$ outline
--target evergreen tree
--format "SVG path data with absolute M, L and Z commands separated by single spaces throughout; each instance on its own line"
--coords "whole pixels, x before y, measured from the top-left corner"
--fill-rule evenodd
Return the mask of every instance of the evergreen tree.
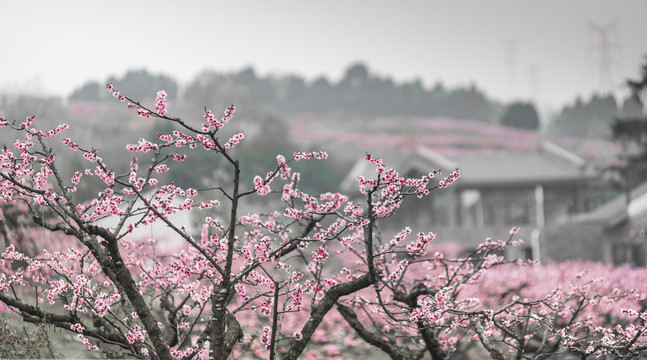
M 629 188 L 638 183 L 644 181 L 647 177 L 647 117 L 645 116 L 643 100 L 645 95 L 647 95 L 647 57 L 645 62 L 642 66 L 641 78 L 637 80 L 629 80 L 627 83 L 632 91 L 631 97 L 623 104 L 622 111 L 622 117 L 616 118 L 611 128 L 614 139 L 623 143 L 624 152 L 622 160 L 626 161 L 625 167 L 620 169 L 625 181 L 625 185 Z
M 86 83 L 82 86 L 74 91 L 69 97 L 70 100 L 85 101 L 101 101 L 103 96 L 105 95 L 105 91 L 103 86 L 99 85 L 99 83 L 95 81 L 91 81 Z
M 540 126 L 540 122 L 539 117 L 534 105 L 532 103 L 520 102 L 515 102 L 509 106 L 503 115 L 500 121 L 503 125 L 510 127 L 529 130 L 538 130 Z

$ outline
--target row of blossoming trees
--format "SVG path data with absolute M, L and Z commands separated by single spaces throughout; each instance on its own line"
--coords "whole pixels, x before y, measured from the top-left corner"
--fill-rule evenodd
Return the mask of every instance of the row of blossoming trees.
M 567 353 L 589 356 L 610 355 L 622 358 L 638 357 L 647 347 L 645 285 L 647 278 L 643 270 L 579 263 L 541 266 L 528 262 L 506 260 L 500 255 L 506 247 L 520 245 L 512 228 L 509 240 L 486 239 L 473 253 L 461 258 L 432 249 L 433 233 L 412 235 L 408 227 L 392 238 L 382 238 L 376 228 L 379 220 L 395 213 L 407 196 L 425 197 L 450 185 L 461 176 L 457 170 L 443 178 L 436 169 L 419 178 L 406 178 L 368 154 L 365 159 L 375 168 L 374 175 L 357 179 L 362 200 L 354 201 L 341 194 L 312 195 L 300 191 L 300 176 L 289 167 L 294 161 L 320 161 L 328 156 L 322 152 L 295 153 L 289 160 L 279 154 L 276 166 L 249 184 L 242 183 L 234 149 L 244 137 L 237 133 L 224 142 L 219 137 L 236 110 L 231 105 L 220 118 L 208 110 L 199 126 L 167 115 L 165 92 L 159 91 L 154 109 L 133 101 L 109 84 L 107 89 L 140 116 L 171 122 L 181 129 L 127 146 L 134 156 L 126 173 L 115 173 L 116 164 L 105 163 L 99 150 L 71 139 L 61 139 L 69 125 L 47 130 L 39 129 L 33 116 L 22 122 L 1 118 L 0 128 L 16 133 L 15 144 L 5 145 L 0 154 L 0 231 L 5 247 L 1 258 L 0 297 L 5 313 L 15 313 L 26 322 L 57 327 L 74 334 L 89 351 L 100 351 L 110 357 L 167 359 L 224 358 L 332 358 L 374 347 L 394 359 L 446 359 L 454 354 L 501 359 L 542 359 Z M 231 182 L 211 184 L 203 189 L 185 189 L 160 180 L 173 164 L 187 159 L 184 147 L 222 157 Z M 164 223 L 183 244 L 176 246 L 154 237 L 133 237 L 134 229 Z M 174 214 L 192 211 L 202 215 L 202 233 L 194 233 L 170 220 Z M 58 171 L 57 162 L 74 155 L 87 159 L 87 167 L 67 176 Z M 93 200 L 79 200 L 74 192 L 81 181 L 100 181 L 102 189 Z M 251 204 L 261 201 L 273 205 L 270 211 L 254 214 Z M 54 154 L 50 142 L 61 141 L 69 148 L 68 154 Z

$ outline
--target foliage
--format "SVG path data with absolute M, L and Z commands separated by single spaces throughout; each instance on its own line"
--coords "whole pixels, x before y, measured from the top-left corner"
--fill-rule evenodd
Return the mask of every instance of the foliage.
M 647 60 L 642 67 L 642 71 L 640 79 L 636 80 L 628 80 L 627 83 L 632 91 L 632 94 L 623 105 L 622 117 L 617 117 L 611 126 L 612 135 L 614 139 L 623 143 L 625 152 L 619 168 L 626 185 L 631 187 L 643 181 L 647 173 L 647 117 L 644 111 L 644 105 L 643 100 L 647 93 Z
M 287 127 L 281 120 L 270 118 L 260 123 L 259 132 L 247 146 L 236 149 L 234 154 L 240 162 L 241 172 L 241 182 L 249 184 L 257 174 L 264 173 L 276 163 L 276 154 L 287 153 L 297 148 L 296 144 L 285 136 L 288 131 Z M 201 188 L 214 177 L 214 172 L 221 168 L 220 158 L 198 149 L 186 149 L 180 152 L 186 155 L 186 159 L 172 167 L 168 171 L 166 180 L 184 188 Z M 318 163 L 308 162 L 300 162 L 293 167 L 303 176 L 302 189 L 307 193 L 322 193 L 336 190 L 343 179 L 343 174 L 329 162 Z M 155 138 L 159 133 L 170 133 L 176 129 L 169 123 L 164 123 L 155 127 L 152 134 Z
M 63 155 L 48 145 L 70 129 L 67 123 L 42 131 L 32 115 L 22 122 L 0 119 L 0 127 L 17 138 L 0 152 L 0 206 L 5 247 L 0 260 L 0 302 L 28 323 L 47 324 L 74 334 L 87 351 L 100 351 L 108 356 L 161 359 L 226 358 L 339 358 L 343 352 L 373 346 L 395 359 L 431 357 L 438 360 L 462 352 L 484 353 L 495 359 L 516 358 L 543 359 L 560 353 L 575 352 L 583 358 L 607 354 L 624 358 L 637 357 L 647 346 L 645 333 L 646 305 L 638 284 L 644 284 L 645 270 L 624 269 L 621 283 L 617 272 L 610 281 L 599 280 L 600 269 L 591 280 L 583 275 L 570 279 L 561 268 L 534 267 L 533 261 L 509 261 L 499 255 L 508 248 L 522 245 L 513 228 L 507 241 L 486 239 L 471 255 L 459 258 L 428 250 L 436 235 L 404 229 L 392 238 L 383 238 L 377 228 L 379 220 L 393 215 L 407 197 L 423 198 L 448 187 L 461 176 L 458 169 L 440 180 L 436 169 L 419 177 L 406 178 L 369 154 L 365 158 L 375 172 L 358 178 L 359 199 L 329 192 L 314 196 L 303 191 L 301 176 L 290 167 L 305 161 L 325 161 L 326 152 L 297 152 L 287 159 L 279 154 L 274 165 L 247 183 L 241 176 L 243 167 L 235 151 L 246 138 L 239 132 L 220 140 L 221 130 L 231 122 L 236 108 L 229 106 L 221 118 L 206 109 L 199 127 L 167 114 L 167 93 L 159 90 L 153 108 L 131 100 L 109 83 L 107 89 L 140 117 L 173 123 L 177 129 L 159 133 L 154 141 L 142 139 L 125 147 L 133 154 L 124 172 L 114 170 L 124 161 L 108 164 L 100 150 L 68 138 L 62 139 L 68 154 L 86 162 L 69 178 L 57 169 Z M 216 157 L 225 173 L 199 190 L 164 182 L 162 175 L 194 154 L 186 148 Z M 105 188 L 92 200 L 78 200 L 74 196 L 78 186 L 92 177 Z M 190 212 L 201 217 L 201 229 L 195 232 L 171 221 L 173 215 Z M 171 235 L 134 236 L 135 231 L 148 229 L 154 222 L 166 225 Z M 267 204 L 260 211 L 254 206 L 260 202 Z
M 155 93 L 160 88 L 166 89 L 167 95 L 169 100 L 173 100 L 177 98 L 178 92 L 178 85 L 176 81 L 168 76 L 151 74 L 146 70 L 130 70 L 122 78 L 110 77 L 107 81 L 119 85 L 122 90 L 139 99 L 145 99 Z M 107 96 L 101 85 L 95 81 L 89 81 L 71 93 L 68 99 L 79 101 L 106 101 L 111 99 Z
M 618 107 L 615 98 L 609 94 L 607 95 L 594 95 L 588 101 L 584 101 L 580 98 L 576 99 L 574 104 L 565 106 L 557 117 L 553 120 L 552 127 L 552 131 L 557 135 L 587 138 L 594 138 L 603 139 L 608 138 L 610 134 L 609 127 L 618 112 Z
M 41 352 L 49 352 L 50 356 L 54 355 L 52 348 L 52 344 L 47 333 L 47 328 L 46 324 L 37 325 L 34 332 L 29 333 L 23 328 L 24 334 L 15 334 L 9 327 L 7 322 L 0 325 L 0 358 L 5 359 L 18 359 L 33 358 L 31 359 L 41 358 Z
M 104 96 L 103 87 L 96 81 L 89 81 L 82 85 L 80 88 L 76 89 L 70 94 L 69 99 L 75 101 L 97 101 L 106 100 L 106 96 Z
M 533 104 L 531 103 L 515 102 L 509 106 L 501 118 L 500 123 L 506 126 L 515 128 L 531 130 L 538 130 L 540 126 L 540 122 L 538 114 Z
M 446 90 L 440 82 L 430 89 L 424 87 L 420 79 L 397 84 L 392 78 L 379 76 L 371 72 L 365 64 L 357 63 L 349 65 L 339 82 L 333 82 L 324 76 L 307 82 L 303 77 L 292 74 L 281 76 L 276 75 L 260 76 L 250 66 L 237 72 L 221 73 L 210 71 L 202 71 L 187 86 L 183 99 L 199 108 L 206 106 L 223 109 L 232 101 L 244 109 L 260 106 L 276 108 L 286 113 L 327 113 L 342 112 L 375 116 L 416 116 L 435 117 L 444 116 L 456 119 L 494 122 L 497 117 L 498 105 L 481 90 L 474 85 Z M 128 72 L 122 79 L 110 78 L 108 82 L 113 82 L 134 98 L 143 99 L 161 88 L 166 88 L 170 100 L 174 99 L 177 92 L 177 83 L 172 79 L 163 75 L 153 76 L 142 70 Z M 69 95 L 71 100 L 102 101 L 109 100 L 99 89 L 99 84 L 91 80 Z
M 621 110 L 621 118 L 639 118 L 644 116 L 644 107 L 642 101 L 637 93 L 633 92 L 630 96 L 626 98 L 622 105 Z

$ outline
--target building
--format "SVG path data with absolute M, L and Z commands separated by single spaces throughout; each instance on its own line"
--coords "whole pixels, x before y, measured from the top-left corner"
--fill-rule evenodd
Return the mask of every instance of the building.
M 549 142 L 542 142 L 534 151 L 514 152 L 509 151 L 490 154 L 475 154 L 447 157 L 423 147 L 418 147 L 414 153 L 393 154 L 384 159 L 387 166 L 394 167 L 405 176 L 419 176 L 433 169 L 441 169 L 445 174 L 457 168 L 461 170 L 461 178 L 446 189 L 438 190 L 423 199 L 407 198 L 396 216 L 383 220 L 382 230 L 385 237 L 390 235 L 409 225 L 414 231 L 434 231 L 440 241 L 458 242 L 469 247 L 475 246 L 487 237 L 506 239 L 512 226 L 521 227 L 519 236 L 527 244 L 519 253 L 510 255 L 538 259 L 551 253 L 541 247 L 546 241 L 546 234 L 561 224 L 570 223 L 575 216 L 588 210 L 588 188 L 598 178 L 581 158 Z M 361 175 L 370 176 L 371 169 L 366 161 L 359 161 L 342 184 L 342 190 L 350 194 L 355 186 L 357 177 Z
M 647 182 L 637 186 L 626 193 L 621 194 L 592 211 L 576 215 L 570 221 L 549 229 L 545 234 L 546 250 L 546 255 L 552 259 L 559 261 L 576 257 L 588 260 L 599 261 L 616 265 L 627 264 L 635 266 L 647 266 Z M 561 242 L 560 239 L 569 239 Z

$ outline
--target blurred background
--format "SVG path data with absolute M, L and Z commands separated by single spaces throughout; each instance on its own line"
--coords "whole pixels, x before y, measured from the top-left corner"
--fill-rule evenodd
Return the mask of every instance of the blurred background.
M 448 173 L 459 167 L 464 177 L 453 187 L 424 202 L 411 201 L 399 217 L 386 221 L 385 233 L 409 225 L 416 231 L 435 230 L 443 241 L 457 241 L 469 246 L 488 236 L 505 236 L 510 226 L 520 226 L 528 245 L 517 256 L 554 260 L 576 258 L 645 266 L 646 253 L 647 191 L 641 157 L 645 144 L 630 136 L 641 124 L 623 133 L 612 125 L 619 119 L 644 119 L 644 85 L 631 88 L 627 80 L 641 81 L 647 62 L 647 2 L 640 0 L 547 0 L 534 2 L 514 0 L 404 1 L 311 1 L 193 1 L 181 5 L 163 1 L 60 2 L 40 1 L 3 3 L 0 7 L 0 113 L 13 120 L 36 114 L 43 128 L 66 122 L 72 127 L 68 135 L 87 147 L 96 147 L 116 170 L 127 167 L 125 145 L 173 128 L 169 124 L 139 118 L 104 89 L 110 81 L 124 94 L 152 107 L 157 90 L 165 89 L 169 96 L 169 114 L 198 124 L 206 107 L 217 114 L 233 102 L 239 108 L 227 134 L 243 130 L 247 138 L 236 152 L 243 165 L 243 176 L 249 180 L 276 165 L 275 154 L 288 155 L 300 150 L 325 150 L 332 156 L 326 162 L 303 162 L 294 167 L 303 173 L 304 190 L 315 192 L 338 191 L 354 194 L 354 179 L 366 170 L 359 161 L 367 151 L 381 157 L 404 174 L 417 175 L 438 167 Z M 217 160 L 197 153 L 168 173 L 168 180 L 185 187 L 200 187 L 224 176 Z M 69 156 L 62 167 L 67 173 L 86 165 L 81 158 Z M 87 184 L 79 196 L 92 196 L 97 191 Z M 11 143 L 10 134 L 0 133 L 3 145 Z

